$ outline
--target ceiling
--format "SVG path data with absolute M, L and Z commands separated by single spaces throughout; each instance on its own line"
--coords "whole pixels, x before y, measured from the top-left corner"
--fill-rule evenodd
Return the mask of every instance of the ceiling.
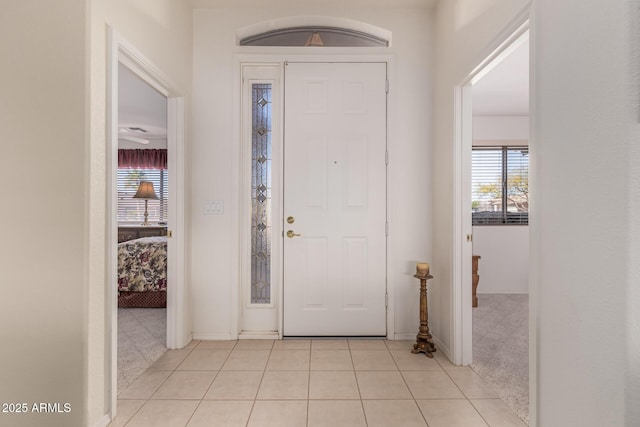
M 473 99 L 473 116 L 529 116 L 529 43 L 527 39 L 507 57 L 484 76 L 472 87 Z
M 118 84 L 118 106 L 119 148 L 166 148 L 167 128 L 167 98 L 149 85 L 123 65 L 119 63 Z M 147 144 L 141 144 L 123 139 L 123 137 L 141 138 L 150 142 Z

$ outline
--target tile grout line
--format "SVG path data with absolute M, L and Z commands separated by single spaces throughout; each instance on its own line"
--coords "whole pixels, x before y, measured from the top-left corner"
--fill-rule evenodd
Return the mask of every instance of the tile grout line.
M 356 372 L 355 365 L 353 361 L 353 356 L 351 352 L 351 347 L 348 341 L 347 340 L 347 344 L 353 370 L 353 374 L 355 378 L 358 391 L 358 394 L 360 398 L 360 402 L 363 413 L 366 426 L 368 426 L 368 421 L 366 412 L 364 406 L 364 401 L 363 401 L 357 374 Z
M 490 425 L 484 418 L 477 409 L 472 403 L 468 397 L 461 388 L 451 376 L 449 372 L 450 371 L 445 370 L 443 366 L 443 369 L 446 374 L 452 382 L 461 393 L 464 397 L 464 398 L 471 406 L 474 410 L 480 417 L 485 423 L 488 427 L 492 427 Z M 475 373 L 473 370 L 471 371 Z
M 393 354 L 386 344 L 385 342 L 385 344 L 390 355 L 395 364 L 402 379 L 409 392 L 413 399 L 413 401 L 415 405 L 418 409 L 420 414 L 425 422 L 425 424 L 429 427 L 429 424 L 424 413 L 418 404 L 414 394 L 413 393 L 407 382 L 402 370 L 400 368 L 397 361 L 393 355 Z
M 274 341 L 269 352 L 269 356 L 268 356 L 263 369 L 262 371 L 262 375 L 259 383 L 252 403 L 251 410 L 249 411 L 249 415 L 247 419 L 246 426 L 248 426 L 251 419 L 251 417 L 255 408 L 255 405 L 258 399 L 257 398 L 261 386 L 267 369 L 268 363 L 275 345 L 275 341 Z
M 126 427 L 140 411 L 144 406 L 152 400 L 151 397 L 160 389 L 172 374 L 169 374 L 161 384 L 155 389 L 138 409 L 139 410 L 135 411 L 123 425 L 123 427 Z M 179 363 L 176 366 L 171 372 L 174 373 L 177 369 L 192 352 L 200 343 L 202 341 L 195 345 L 191 348 L 183 360 Z M 146 369 L 143 373 L 149 371 L 151 366 Z

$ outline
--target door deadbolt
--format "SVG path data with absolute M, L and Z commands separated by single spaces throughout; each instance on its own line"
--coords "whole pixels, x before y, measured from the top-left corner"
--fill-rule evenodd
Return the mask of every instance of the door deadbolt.
M 286 222 L 290 224 L 294 223 L 295 219 L 294 217 L 290 216 L 289 216 L 286 221 L 288 221 Z
M 286 234 L 288 238 L 292 238 L 296 236 L 300 236 L 301 235 L 293 232 L 295 231 L 291 230 L 288 230 Z

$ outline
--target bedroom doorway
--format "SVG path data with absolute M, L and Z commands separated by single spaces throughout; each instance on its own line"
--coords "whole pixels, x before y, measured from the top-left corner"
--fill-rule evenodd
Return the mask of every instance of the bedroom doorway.
M 528 374 L 535 369 L 535 348 L 529 349 L 529 334 L 535 334 L 535 323 L 530 326 L 526 310 L 529 306 L 528 295 L 523 295 L 525 301 L 507 294 L 504 287 L 501 295 L 491 301 L 490 289 L 499 290 L 497 286 L 511 286 L 519 292 L 528 292 L 528 273 L 517 275 L 515 270 L 528 267 L 528 227 L 522 227 L 528 220 L 528 205 L 529 75 L 529 19 L 524 15 L 505 38 L 496 42 L 497 46 L 455 89 L 455 101 L 456 133 L 454 158 L 455 178 L 455 201 L 453 310 L 453 362 L 457 365 L 471 365 L 486 382 L 493 385 L 500 384 L 498 393 L 522 419 L 527 419 L 530 409 L 535 410 L 535 375 Z M 520 105 L 520 114 L 498 112 L 499 105 L 507 102 L 505 96 L 513 97 L 515 89 L 504 91 L 506 83 L 517 84 L 521 88 L 518 98 L 511 101 Z M 514 59 L 519 61 L 520 75 L 487 77 Z M 477 273 L 480 279 L 476 289 L 478 307 L 473 308 L 472 267 L 473 254 L 479 256 Z M 504 254 L 496 259 L 507 279 L 500 285 L 492 266 L 500 249 Z M 518 241 L 524 254 L 517 255 L 515 250 L 500 247 Z M 496 87 L 483 89 L 482 82 L 487 84 L 494 80 Z M 522 282 L 516 289 L 514 276 Z M 506 352 L 500 355 L 501 346 Z
M 140 52 L 108 26 L 107 31 L 108 50 L 107 67 L 107 110 L 106 133 L 107 148 L 106 171 L 107 178 L 106 229 L 107 254 L 106 259 L 108 288 L 106 301 L 105 334 L 108 338 L 107 359 L 109 405 L 111 418 L 115 417 L 117 411 L 118 377 L 118 240 L 134 237 L 147 237 L 152 240 L 162 240 L 156 234 L 165 234 L 166 255 L 163 260 L 166 267 L 166 309 L 164 317 L 165 323 L 153 332 L 167 349 L 183 348 L 189 341 L 186 318 L 185 263 L 185 173 L 184 160 L 185 110 L 183 92 Z M 121 174 L 121 188 L 129 186 L 128 191 L 135 191 L 131 197 L 124 197 L 123 208 L 138 212 L 131 215 L 142 215 L 142 221 L 132 228 L 119 230 L 119 191 L 118 183 L 119 143 L 122 139 L 137 146 L 151 146 L 154 139 L 165 139 L 166 155 L 145 156 L 133 155 L 125 161 L 141 162 L 144 167 L 140 167 L 129 176 Z M 143 125 L 129 124 L 121 108 L 120 97 L 129 95 L 120 93 L 120 79 L 125 83 L 129 72 L 144 84 L 138 88 L 147 90 L 147 95 L 160 100 L 157 114 L 164 117 L 163 123 Z M 140 120 L 145 115 L 141 110 L 133 108 L 125 113 L 133 120 Z M 162 305 L 154 295 L 150 304 Z M 162 264 L 162 256 L 155 258 L 154 262 Z M 150 188 L 152 183 L 155 195 L 146 191 Z M 141 322 L 146 327 L 148 322 L 143 316 Z M 120 217 L 125 216 L 129 213 L 120 211 Z M 152 162 L 155 166 L 150 168 L 146 161 Z M 133 224 L 140 219 L 131 217 Z M 153 225 L 141 225 L 144 221 Z M 134 98 L 145 97 L 139 94 Z M 151 137 L 155 132 L 158 138 Z
M 529 361 L 528 356 L 529 318 L 529 141 L 529 41 L 526 33 L 512 45 L 513 49 L 503 60 L 472 86 L 472 103 L 473 137 L 471 169 L 473 253 L 479 268 L 473 277 L 477 287 L 477 295 L 472 308 L 472 328 L 473 368 L 486 383 L 498 385 L 498 394 L 521 419 L 529 422 Z
M 168 181 L 172 171 L 168 169 L 167 148 L 167 97 L 152 87 L 123 64 L 118 65 L 118 126 L 117 215 L 118 226 L 117 243 L 118 323 L 118 394 L 126 389 L 137 377 L 166 351 L 167 325 L 166 318 L 168 201 L 172 196 L 168 191 Z

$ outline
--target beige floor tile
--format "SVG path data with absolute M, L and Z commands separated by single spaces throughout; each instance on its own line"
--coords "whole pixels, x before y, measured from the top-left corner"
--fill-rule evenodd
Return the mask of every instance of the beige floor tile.
M 232 349 L 236 346 L 237 340 L 208 340 L 206 341 L 201 341 L 196 348 L 199 349 Z
M 174 371 L 153 395 L 151 399 L 202 399 L 217 374 L 217 371 Z
M 151 400 L 146 403 L 126 425 L 126 427 L 168 427 L 185 426 L 200 402 L 196 400 Z
M 236 343 L 235 349 L 240 350 L 261 350 L 268 349 L 268 350 L 272 349 L 275 340 L 269 339 L 248 339 L 246 340 L 238 340 L 237 345 Z
M 524 427 L 525 425 L 511 409 L 500 399 L 475 399 L 471 400 L 472 404 L 484 419 L 491 427 Z
M 449 373 L 449 375 L 457 386 L 458 386 L 467 398 L 498 398 L 498 397 L 494 390 L 488 385 L 474 372 L 459 372 L 453 371 Z
M 307 421 L 307 401 L 256 401 L 253 408 L 247 427 L 298 427 L 305 426 Z
M 327 370 L 331 371 L 344 370 L 353 370 L 353 364 L 349 350 L 319 349 L 314 349 L 312 343 L 310 370 Z
M 282 400 L 304 399 L 308 399 L 309 377 L 309 371 L 266 371 L 264 375 L 258 391 L 257 399 L 284 399 Z
M 393 350 L 411 350 L 416 342 L 415 340 L 385 340 L 385 343 L 388 349 Z
M 234 349 L 229 356 L 222 368 L 222 370 L 242 370 L 246 371 L 255 370 L 261 371 L 264 370 L 271 350 L 242 350 Z
M 387 349 L 387 348 L 383 340 L 373 340 L 361 339 L 363 340 L 355 339 L 348 340 L 349 347 L 351 350 L 358 349 Z
M 427 357 L 423 353 L 413 354 L 408 350 L 390 350 L 390 352 L 397 365 L 400 370 L 433 370 L 442 371 L 443 369 L 439 363 L 435 359 Z
M 414 400 L 364 400 L 363 404 L 368 426 L 369 427 L 378 427 L 401 426 L 405 427 L 420 426 L 427 426 Z
M 449 427 L 453 426 L 460 427 L 487 427 L 487 425 L 468 400 L 464 399 L 459 399 L 451 400 L 446 399 L 442 400 L 418 400 L 417 402 L 429 426 L 430 427 Z
M 135 414 L 144 404 L 147 400 L 117 400 L 117 415 L 114 419 L 109 425 L 109 427 L 123 427 Z
M 360 395 L 355 375 L 353 371 L 340 371 L 336 372 L 328 371 L 310 371 L 309 399 L 334 399 L 338 400 L 355 399 L 360 399 Z
M 310 362 L 310 350 L 272 350 L 266 368 L 268 370 L 284 370 L 288 371 L 303 370 L 309 370 Z
M 253 405 L 253 401 L 203 401 L 198 407 L 186 427 L 209 427 L 213 426 L 226 427 L 245 427 L 247 423 Z
M 295 339 L 290 340 L 277 340 L 274 344 L 273 349 L 285 349 L 294 350 L 292 349 L 301 350 L 307 350 L 311 348 L 311 340 Z
M 344 339 L 339 339 L 337 340 L 312 340 L 311 345 L 311 349 L 337 350 L 345 350 L 349 349 L 348 344 L 348 340 Z
M 154 370 L 175 370 L 180 363 L 187 357 L 192 350 L 190 349 L 182 349 L 178 350 L 168 350 L 157 360 L 147 369 Z
M 399 371 L 357 371 L 356 374 L 361 397 L 363 399 L 413 399 Z
M 436 360 L 442 367 L 446 371 L 458 371 L 469 372 L 472 370 L 467 366 L 459 366 L 452 364 L 445 354 L 440 351 L 436 351 L 433 355 Z
M 205 395 L 204 399 L 219 400 L 251 400 L 255 399 L 263 374 L 261 371 L 220 371 L 216 377 L 213 383 Z
M 118 395 L 118 399 L 147 399 L 164 383 L 167 378 L 171 375 L 172 371 L 155 371 L 147 370 L 129 387 Z
M 310 401 L 308 408 L 308 427 L 350 427 L 367 426 L 361 401 L 357 400 L 348 401 L 326 400 L 321 401 Z
M 398 368 L 393 359 L 389 351 L 385 349 L 386 350 L 351 350 L 351 355 L 353 360 L 354 370 L 397 370 Z
M 415 399 L 462 399 L 465 397 L 455 384 L 449 377 L 446 372 L 440 371 L 403 371 L 402 374 L 412 394 Z
M 181 348 L 185 350 L 189 349 L 189 350 L 194 348 L 198 346 L 199 345 L 201 341 L 197 340 L 191 340 L 185 347 Z
M 231 352 L 231 349 L 199 349 L 199 346 L 189 354 L 178 367 L 177 370 L 195 370 L 199 371 L 214 370 L 220 370 L 222 366 Z

